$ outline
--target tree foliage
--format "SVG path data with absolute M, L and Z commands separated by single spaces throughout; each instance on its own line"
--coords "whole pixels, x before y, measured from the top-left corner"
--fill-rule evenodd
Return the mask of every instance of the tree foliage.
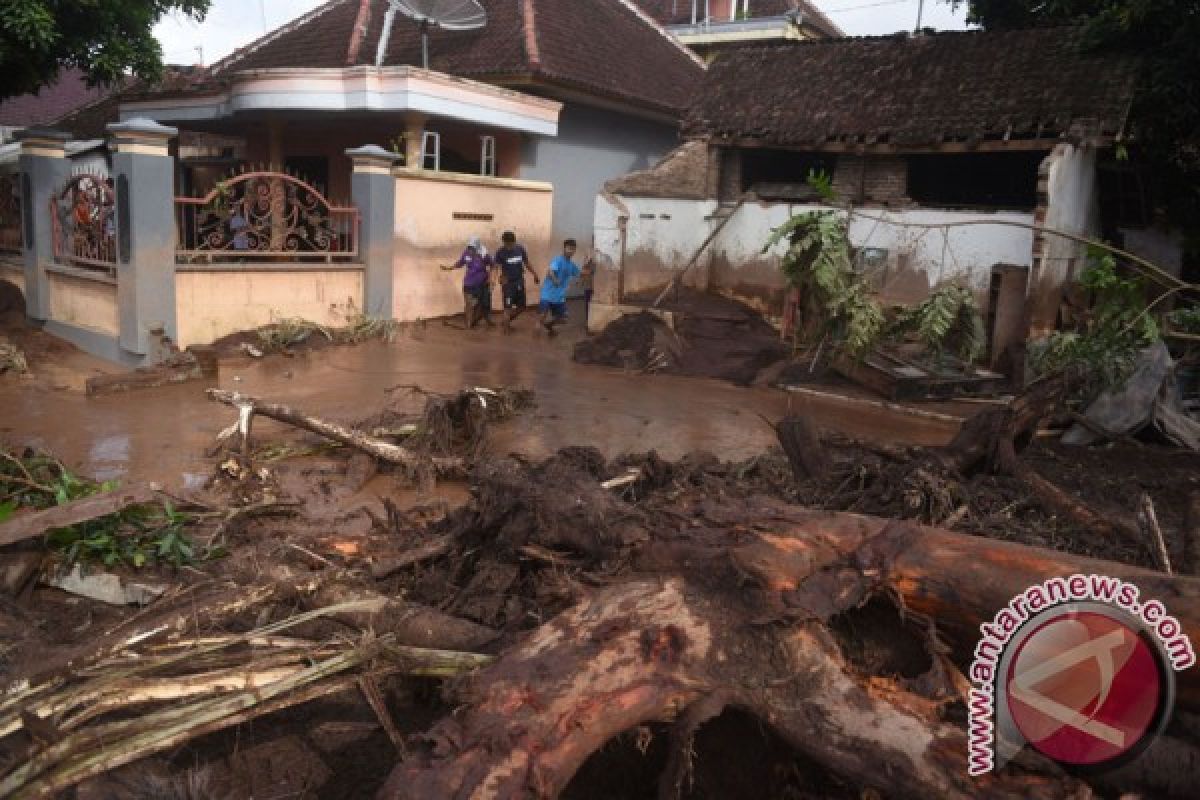
M 821 320 L 820 330 L 823 335 L 829 335 L 852 357 L 864 356 L 882 335 L 886 322 L 882 306 L 872 296 L 861 278 L 853 268 L 845 221 L 837 211 L 816 211 L 797 214 L 773 231 L 763 249 L 764 253 L 786 239 L 789 246 L 781 261 L 781 268 L 789 284 L 799 290 L 804 305 L 800 312 L 805 320 Z
M 1112 255 L 1106 252 L 1093 252 L 1078 282 L 1080 287 L 1088 292 L 1092 301 L 1089 311 L 1080 318 L 1073 330 L 1058 331 L 1041 340 L 1030 342 L 1030 364 L 1035 374 L 1052 374 L 1070 368 L 1078 369 L 1087 377 L 1076 399 L 1085 403 L 1104 390 L 1123 384 L 1130 375 L 1139 352 L 1160 338 L 1158 322 L 1147 306 L 1145 284 L 1139 276 L 1123 274 Z
M 1053 24 L 1078 23 L 1086 26 L 1088 48 L 1138 53 L 1145 64 L 1131 116 L 1134 139 L 1129 152 L 1156 177 L 1158 199 L 1171 220 L 1194 237 L 1200 234 L 1200 45 L 1200 2 L 1196 0 L 944 0 L 956 7 L 967 6 L 969 21 L 994 30 Z
M 967 288 L 954 284 L 947 284 L 937 289 L 919 305 L 900 314 L 894 330 L 898 333 L 913 331 L 935 357 L 948 352 L 969 364 L 981 355 L 986 345 L 986 334 L 981 316 L 973 293 Z
M 161 49 L 151 30 L 164 14 L 177 10 L 199 21 L 206 14 L 211 0 L 3 0 L 0 4 L 0 72 L 4 77 L 0 84 L 0 99 L 32 92 L 54 81 L 62 68 L 73 67 L 82 69 L 91 84 L 112 84 L 131 72 L 142 79 L 155 80 L 160 76 L 163 66 Z

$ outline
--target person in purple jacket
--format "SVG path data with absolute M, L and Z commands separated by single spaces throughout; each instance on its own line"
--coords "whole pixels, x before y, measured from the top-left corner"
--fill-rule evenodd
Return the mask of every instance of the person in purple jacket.
M 489 327 L 493 327 L 490 317 L 492 301 L 492 291 L 491 278 L 496 263 L 483 247 L 478 237 L 472 237 L 455 265 L 442 265 L 442 269 L 446 271 L 465 269 L 463 289 L 466 329 L 473 329 L 481 318 Z

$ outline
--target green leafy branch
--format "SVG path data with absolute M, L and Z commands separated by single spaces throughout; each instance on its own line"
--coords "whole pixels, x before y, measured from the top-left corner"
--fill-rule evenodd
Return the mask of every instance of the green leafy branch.
M 138 568 L 166 563 L 177 568 L 199 560 L 186 529 L 192 518 L 165 501 L 162 506 L 137 506 L 72 526 L 53 530 L 47 534 L 46 543 L 67 563 L 101 563 L 107 566 L 123 565 Z M 40 453 L 16 454 L 0 449 L 0 522 L 6 521 L 22 507 L 38 510 L 59 506 L 96 494 L 116 490 L 116 482 L 94 482 L 76 475 L 55 459 Z M 213 557 L 221 553 L 208 553 L 205 557 Z
M 1139 351 L 1158 340 L 1161 334 L 1156 316 L 1148 313 L 1145 282 L 1139 277 L 1121 272 L 1113 255 L 1107 252 L 1091 251 L 1088 265 L 1079 277 L 1078 285 L 1089 293 L 1092 304 L 1073 330 L 1057 331 L 1044 338 L 1031 343 L 1029 350 L 1030 366 L 1036 375 L 1052 374 L 1070 368 L 1078 368 L 1087 378 L 1074 400 L 1085 403 L 1106 389 L 1123 384 L 1132 372 Z

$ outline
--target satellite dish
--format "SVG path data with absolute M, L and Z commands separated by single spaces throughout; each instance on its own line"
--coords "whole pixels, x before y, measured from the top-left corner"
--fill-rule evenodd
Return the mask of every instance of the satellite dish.
M 450 30 L 478 30 L 487 24 L 487 13 L 477 0 L 389 0 L 389 7 L 386 13 L 376 58 L 376 67 L 381 66 L 385 56 L 395 16 L 397 11 L 417 22 L 420 27 L 422 39 L 422 64 L 425 69 L 429 69 L 428 32 L 430 27 L 438 27 Z

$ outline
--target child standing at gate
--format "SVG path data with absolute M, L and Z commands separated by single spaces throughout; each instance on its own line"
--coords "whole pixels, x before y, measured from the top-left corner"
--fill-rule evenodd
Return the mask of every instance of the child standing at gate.
M 548 333 L 554 335 L 554 327 L 566 320 L 566 295 L 570 282 L 582 274 L 580 269 L 572 259 L 577 249 L 577 245 L 575 239 L 567 239 L 563 245 L 563 253 L 555 258 L 551 263 L 541 287 L 539 310 L 542 316 L 541 323 Z

